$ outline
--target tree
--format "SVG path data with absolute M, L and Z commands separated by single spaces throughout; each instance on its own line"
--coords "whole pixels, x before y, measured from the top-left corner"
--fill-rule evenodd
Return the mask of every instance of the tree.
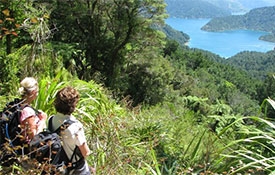
M 11 54 L 13 45 L 12 41 L 14 37 L 17 37 L 20 29 L 20 27 L 24 19 L 24 10 L 23 6 L 25 2 L 25 0 L 20 1 L 6 0 L 1 0 L 0 3 L 0 7 L 1 11 L 0 16 L 0 40 L 2 40 L 5 44 L 6 50 L 6 54 Z
M 73 58 L 78 67 L 78 76 L 83 79 L 89 80 L 99 71 L 105 79 L 104 81 L 105 85 L 112 87 L 115 83 L 116 79 L 119 75 L 126 61 L 126 45 L 137 48 L 149 47 L 142 42 L 138 42 L 149 37 L 153 42 L 157 36 L 151 28 L 152 24 L 163 23 L 165 16 L 165 5 L 163 0 L 97 0 L 85 1 L 81 0 L 71 1 L 66 1 L 56 0 L 56 8 L 52 14 L 52 25 L 57 27 L 58 31 L 54 34 L 54 41 L 61 41 L 67 43 L 74 43 L 78 49 L 82 50 L 83 52 L 79 54 L 75 54 Z M 156 42 L 146 43 L 152 46 L 157 43 Z
M 274 99 L 275 97 L 274 92 L 271 90 L 275 88 L 275 79 L 274 75 L 270 74 L 268 74 L 262 85 L 258 87 L 257 92 L 259 105 L 263 103 L 265 99 L 270 98 Z M 266 113 L 267 117 L 272 118 L 274 118 L 275 114 L 275 112 L 270 105 L 267 105 L 267 111 Z

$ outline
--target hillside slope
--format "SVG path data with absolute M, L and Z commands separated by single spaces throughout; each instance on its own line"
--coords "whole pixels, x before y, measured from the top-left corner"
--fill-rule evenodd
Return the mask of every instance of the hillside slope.
M 167 11 L 170 16 L 170 17 L 187 18 L 209 18 L 227 16 L 231 14 L 229 10 L 225 10 L 224 8 L 220 8 L 216 6 L 211 3 L 201 0 L 192 1 L 188 0 L 165 0 L 167 7 L 166 6 Z
M 183 46 L 187 44 L 187 43 L 190 39 L 190 36 L 187 34 L 181 31 L 176 30 L 171 27 L 171 26 L 166 24 L 162 27 L 157 27 L 156 25 L 157 29 L 158 29 L 165 33 L 165 34 L 167 37 L 168 38 L 176 41 Z

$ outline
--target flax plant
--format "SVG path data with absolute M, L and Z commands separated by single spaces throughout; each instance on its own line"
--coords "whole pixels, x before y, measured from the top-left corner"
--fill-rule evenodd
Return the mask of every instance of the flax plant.
M 35 107 L 36 109 L 40 109 L 48 114 L 49 116 L 55 113 L 55 110 L 53 104 L 54 98 L 58 90 L 62 88 L 62 87 L 66 85 L 66 83 L 62 81 L 62 77 L 65 72 L 64 71 L 60 71 L 54 78 L 46 78 L 39 80 L 39 93 L 37 98 L 35 102 Z
M 221 165 L 217 171 L 222 171 L 227 172 L 227 174 L 247 173 L 256 174 L 271 174 L 275 172 L 275 127 L 274 122 L 270 119 L 259 116 L 251 116 L 247 117 L 244 117 L 237 120 L 232 123 L 227 127 L 223 129 L 219 136 L 221 136 L 229 129 L 235 124 L 241 121 L 249 121 L 249 124 L 245 123 L 238 129 L 240 130 L 235 131 L 236 139 L 230 142 L 220 149 L 220 153 L 221 157 L 214 163 Z M 275 102 L 270 98 L 265 100 L 275 109 Z M 227 164 L 224 162 L 230 162 Z

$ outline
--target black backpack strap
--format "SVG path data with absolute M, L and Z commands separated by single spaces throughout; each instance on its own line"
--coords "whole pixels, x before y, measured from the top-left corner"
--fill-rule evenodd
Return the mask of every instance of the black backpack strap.
M 48 127 L 49 131 L 54 132 L 60 135 L 60 132 L 63 130 L 67 129 L 71 124 L 75 123 L 76 122 L 69 119 L 65 120 L 61 126 L 55 130 L 54 131 L 53 124 L 53 117 L 55 116 L 51 116 L 48 121 Z M 83 157 L 77 145 L 76 148 L 75 148 L 71 158 L 70 157 L 70 162 L 71 162 L 74 156 L 78 155 L 80 157 L 82 156 Z
M 59 127 L 55 130 L 54 131 L 53 124 L 53 118 L 56 116 L 51 116 L 48 120 L 48 127 L 49 131 L 58 133 L 59 135 L 61 130 L 65 130 L 67 128 L 73 123 L 75 122 L 69 119 L 65 120 L 60 127 Z
M 16 118 L 2 118 L 3 116 L 1 115 L 2 120 L 7 120 L 7 123 L 6 121 L 4 127 L 5 133 L 5 137 L 9 140 L 9 144 L 13 147 L 14 147 L 13 143 L 13 139 L 15 138 L 10 138 L 10 131 L 9 127 L 18 127 L 16 126 L 9 126 L 10 122 L 15 120 L 18 124 L 20 123 L 21 111 L 22 110 L 27 106 L 29 106 L 26 104 L 22 105 L 23 101 L 22 99 L 16 98 L 14 100 L 6 104 L 5 109 L 4 107 L 3 113 L 12 113 L 9 110 L 12 108 L 16 108 L 16 111 L 12 111 L 17 113 Z
M 76 162 L 71 163 L 71 165 L 67 168 L 67 172 L 68 174 L 71 170 L 80 168 L 84 166 L 85 162 L 84 156 L 82 155 L 80 150 L 78 146 L 77 147 L 76 145 L 73 153 L 71 157 L 69 162 L 73 162 L 72 161 L 75 156 L 75 159 L 79 158 L 78 159 Z
M 64 163 L 67 165 L 71 164 L 70 165 L 67 169 L 67 171 L 70 171 L 76 168 L 81 167 L 85 164 L 85 160 L 84 157 L 81 152 L 78 146 L 75 146 L 72 156 L 69 158 L 69 162 Z M 71 124 L 75 122 L 69 119 L 64 121 L 62 125 L 57 129 L 54 131 L 53 126 L 53 117 L 55 116 L 51 116 L 48 121 L 48 129 L 53 132 L 55 132 L 59 134 L 60 136 L 60 132 L 65 129 L 69 127 Z M 72 163 L 72 162 L 74 158 L 78 161 Z M 62 150 L 65 154 L 67 156 L 64 149 L 62 147 Z
M 48 130 L 52 132 L 54 132 L 53 127 L 53 117 L 55 116 L 51 116 L 48 121 Z

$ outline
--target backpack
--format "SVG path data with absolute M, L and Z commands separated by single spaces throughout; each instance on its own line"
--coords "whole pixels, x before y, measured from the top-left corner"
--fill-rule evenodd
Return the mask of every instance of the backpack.
M 0 113 L 0 161 L 0 165 L 4 166 L 8 166 L 12 164 L 15 160 L 15 157 L 18 153 L 19 155 L 25 153 L 22 151 L 26 150 L 23 146 L 23 142 L 21 141 L 21 137 L 20 118 L 22 109 L 28 105 L 22 105 L 22 100 L 15 98 L 14 100 L 6 104 L 4 108 Z
M 72 164 L 72 159 L 73 161 L 74 156 L 76 156 L 80 157 L 80 160 L 84 160 L 84 158 L 81 153 L 77 145 L 74 150 L 73 155 L 69 158 L 65 152 L 62 145 L 62 141 L 60 137 L 60 132 L 61 132 L 70 126 L 75 121 L 67 120 L 57 129 L 58 130 L 52 131 L 52 118 L 54 117 L 50 117 L 48 126 L 49 125 L 48 129 L 35 135 L 31 142 L 30 143 L 31 153 L 30 151 L 31 158 L 35 158 L 38 162 L 43 163 L 47 163 L 53 165 L 53 169 L 51 173 L 53 173 L 59 169 L 62 169 L 65 165 L 65 168 L 70 167 L 70 169 L 76 168 L 79 164 L 80 161 L 76 161 L 78 162 Z

